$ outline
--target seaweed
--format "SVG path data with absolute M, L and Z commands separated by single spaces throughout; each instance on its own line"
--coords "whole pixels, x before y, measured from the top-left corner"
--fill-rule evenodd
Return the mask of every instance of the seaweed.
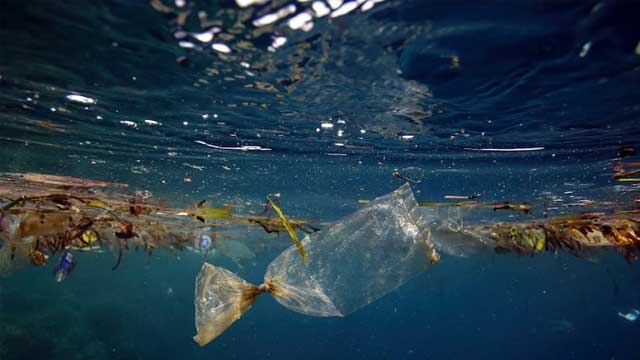
M 273 209 L 281 220 L 282 224 L 290 236 L 304 261 L 308 261 L 308 257 L 304 248 L 293 227 L 278 205 L 269 197 L 267 197 L 268 202 Z

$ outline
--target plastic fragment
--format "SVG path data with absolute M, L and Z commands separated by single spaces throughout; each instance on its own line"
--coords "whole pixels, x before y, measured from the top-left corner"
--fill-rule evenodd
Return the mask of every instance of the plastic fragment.
M 328 228 L 306 236 L 302 242 L 309 256 L 309 260 L 305 261 L 298 255 L 296 246 L 291 246 L 280 254 L 268 267 L 261 286 L 251 285 L 227 270 L 205 263 L 196 279 L 195 304 L 195 318 L 197 334 L 194 338 L 201 346 L 212 340 L 239 318 L 251 305 L 256 297 L 263 292 L 269 293 L 280 303 L 292 311 L 312 316 L 345 316 L 367 305 L 401 286 L 439 259 L 434 249 L 426 219 L 422 215 L 409 185 L 405 184 L 397 190 L 374 200 L 365 207 L 338 221 Z

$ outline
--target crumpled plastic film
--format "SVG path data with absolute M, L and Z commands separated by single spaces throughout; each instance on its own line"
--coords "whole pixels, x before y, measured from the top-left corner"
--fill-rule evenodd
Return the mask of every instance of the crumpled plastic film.
M 489 237 L 465 227 L 462 220 L 463 214 L 463 210 L 457 207 L 455 208 L 440 209 L 439 207 L 422 207 L 421 209 L 423 216 L 426 220 L 431 231 L 432 241 L 434 247 L 439 253 L 458 257 L 467 257 L 475 255 L 493 253 L 496 243 Z
M 249 309 L 255 298 L 260 292 L 259 288 L 245 281 L 228 270 L 205 263 L 196 278 L 195 299 L 196 324 L 197 334 L 193 339 L 202 346 L 209 342 L 221 333 L 234 322 L 239 319 L 244 312 Z
M 326 230 L 307 236 L 303 241 L 303 246 L 307 250 L 309 259 L 307 263 L 302 261 L 295 248 L 288 248 L 268 266 L 264 281 L 272 281 L 277 285 L 281 284 L 290 292 L 304 295 L 304 301 L 300 301 L 300 296 L 275 296 L 276 300 L 293 311 L 314 316 L 345 316 L 394 290 L 413 276 L 426 269 L 431 263 L 433 253 L 429 230 L 409 185 L 406 184 L 394 192 L 376 199 L 366 207 L 342 219 Z
M 291 310 L 311 316 L 345 316 L 391 292 L 430 266 L 439 258 L 433 247 L 427 221 L 420 210 L 409 185 L 405 184 L 397 190 L 374 200 L 364 208 L 338 221 L 328 229 L 306 236 L 302 243 L 308 254 L 308 261 L 304 262 L 295 246 L 289 247 L 269 265 L 264 278 L 265 282 L 257 288 L 228 271 L 208 264 L 204 265 L 196 281 L 196 327 L 199 334 L 194 338 L 201 346 L 209 342 L 240 317 L 251 305 L 257 295 L 262 292 L 268 292 L 280 303 Z

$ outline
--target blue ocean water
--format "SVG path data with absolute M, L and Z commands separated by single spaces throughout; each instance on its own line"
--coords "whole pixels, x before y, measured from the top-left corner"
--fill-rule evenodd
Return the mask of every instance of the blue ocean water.
M 527 201 L 534 205 L 533 215 L 487 211 L 467 215 L 474 221 L 522 220 L 612 208 L 639 198 L 638 183 L 612 180 L 612 166 L 622 147 L 639 147 L 640 28 L 635 24 L 640 3 L 633 1 L 255 1 L 23 1 L 6 0 L 0 18 L 0 172 L 34 172 L 129 183 L 132 189 L 145 189 L 183 207 L 205 198 L 234 204 L 259 203 L 268 194 L 281 193 L 281 203 L 290 216 L 325 222 L 337 220 L 361 208 L 359 201 L 383 195 L 403 184 L 392 172 L 422 181 L 412 186 L 419 201 L 441 201 L 445 195 L 478 194 L 483 202 Z M 462 258 L 448 256 L 401 288 L 345 318 L 313 318 L 289 311 L 267 296 L 261 296 L 243 318 L 205 348 L 194 343 L 194 279 L 203 262 L 199 253 L 127 254 L 115 272 L 113 254 L 78 253 L 76 270 L 60 285 L 53 280 L 50 268 L 25 267 L 0 280 L 0 359 L 154 359 L 161 358 L 400 359 L 503 358 L 636 359 L 640 324 L 618 316 L 640 306 L 638 265 L 613 252 L 585 260 L 563 252 L 532 257 L 502 254 Z M 242 266 L 221 257 L 210 259 L 257 284 L 276 252 L 262 252 Z M 265 241 L 283 240 L 265 234 Z

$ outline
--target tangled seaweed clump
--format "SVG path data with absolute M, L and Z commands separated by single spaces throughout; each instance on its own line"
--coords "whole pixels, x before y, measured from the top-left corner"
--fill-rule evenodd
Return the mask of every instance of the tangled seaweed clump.
M 623 215 L 617 214 L 607 215 L 603 213 L 571 216 L 520 223 L 497 223 L 489 225 L 470 227 L 464 230 L 468 234 L 475 236 L 485 242 L 493 245 L 496 252 L 503 253 L 512 251 L 519 255 L 532 255 L 546 251 L 568 250 L 573 254 L 579 257 L 585 257 L 590 250 L 601 248 L 614 248 L 623 254 L 628 261 L 638 259 L 640 255 L 640 220 L 635 212 L 630 212 Z
M 211 250 L 218 249 L 228 255 L 239 249 L 245 249 L 218 235 L 221 230 L 234 226 L 261 227 L 268 232 L 287 231 L 296 241 L 295 228 L 305 232 L 314 232 L 318 229 L 302 220 L 288 219 L 279 210 L 276 216 L 247 216 L 234 214 L 230 203 L 222 208 L 209 208 L 203 200 L 193 208 L 170 208 L 164 205 L 165 201 L 154 197 L 148 192 L 129 193 L 122 190 L 129 186 L 123 184 L 73 178 L 40 174 L 1 174 L 0 179 L 0 241 L 3 245 L 0 254 L 0 273 L 8 273 L 26 260 L 35 266 L 45 265 L 58 253 L 62 253 L 58 267 L 64 271 L 63 278 L 76 266 L 71 252 L 102 252 L 108 249 L 117 255 L 117 260 L 112 269 L 117 269 L 125 253 L 130 250 L 145 251 L 150 256 L 155 249 L 166 250 L 173 253 L 186 250 L 201 252 L 206 258 Z

